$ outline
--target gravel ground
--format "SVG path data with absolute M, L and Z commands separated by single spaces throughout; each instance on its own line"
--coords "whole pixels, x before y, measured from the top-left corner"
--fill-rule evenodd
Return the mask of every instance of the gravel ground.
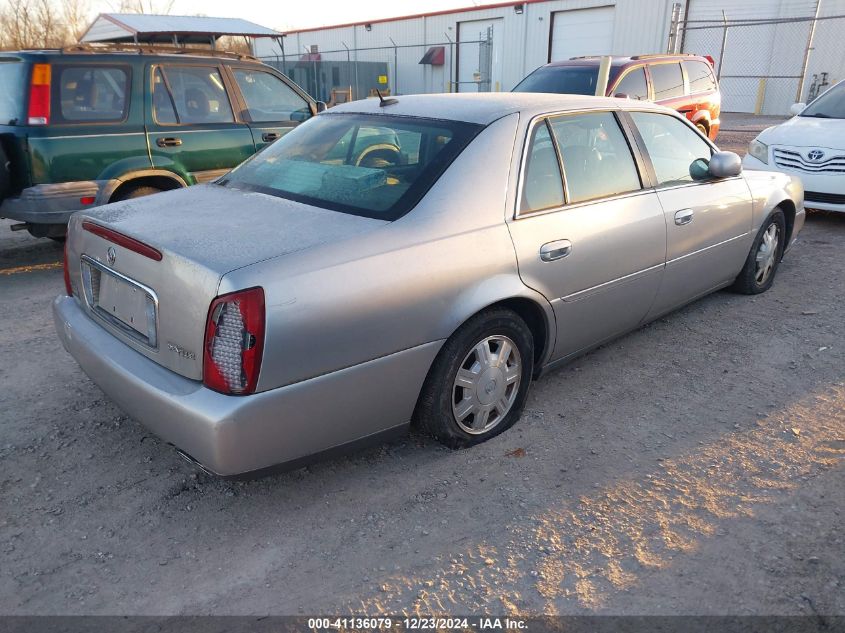
M 453 452 L 417 435 L 345 458 L 253 482 L 225 482 L 199 472 L 116 408 L 63 351 L 53 331 L 48 303 L 63 287 L 58 245 L 8 231 L 8 221 L 0 222 L 0 496 L 0 614 L 308 614 L 335 612 L 621 614 L 845 614 L 845 538 L 842 513 L 845 502 L 845 305 L 843 298 L 845 217 L 812 214 L 799 242 L 783 263 L 772 291 L 754 298 L 718 292 L 602 348 L 534 384 L 524 416 L 514 428 L 482 446 Z M 754 129 L 731 131 L 727 119 L 722 144 L 748 142 L 732 135 L 754 135 Z

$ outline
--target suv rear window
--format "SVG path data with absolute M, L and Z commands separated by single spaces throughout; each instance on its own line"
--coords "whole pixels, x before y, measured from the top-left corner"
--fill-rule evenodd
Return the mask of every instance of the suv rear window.
M 299 126 L 234 170 L 219 183 L 225 186 L 263 193 L 337 211 L 379 219 L 394 220 L 408 212 L 425 194 L 450 164 L 483 127 L 475 124 L 413 117 L 355 114 L 322 114 Z
M 684 61 L 683 65 L 686 72 L 689 84 L 689 91 L 691 94 L 716 90 L 716 83 L 710 65 L 704 62 L 698 61 Z
M 56 68 L 59 83 L 60 119 L 65 122 L 107 122 L 120 121 L 125 118 L 128 105 L 128 69 L 121 67 L 62 66 Z
M 16 60 L 4 60 L 0 57 L 0 125 L 13 125 L 21 122 L 22 114 L 26 64 Z

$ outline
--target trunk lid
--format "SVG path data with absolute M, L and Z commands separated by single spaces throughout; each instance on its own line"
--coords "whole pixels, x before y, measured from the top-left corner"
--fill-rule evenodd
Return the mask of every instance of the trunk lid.
M 264 194 L 239 191 L 215 185 L 202 185 L 104 206 L 72 217 L 68 243 L 68 255 L 74 292 L 90 315 L 123 341 L 165 367 L 191 379 L 202 379 L 202 353 L 207 313 L 223 275 L 238 268 L 331 243 L 337 243 L 378 228 L 388 222 L 326 210 Z M 131 244 L 125 245 L 84 228 L 87 221 L 148 245 L 162 254 L 160 260 L 135 252 Z

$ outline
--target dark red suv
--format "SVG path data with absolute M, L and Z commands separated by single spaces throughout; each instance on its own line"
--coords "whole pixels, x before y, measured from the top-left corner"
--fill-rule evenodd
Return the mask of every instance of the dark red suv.
M 681 112 L 713 141 L 717 137 L 720 123 L 721 94 L 713 68 L 712 59 L 702 56 L 682 54 L 656 54 L 627 57 L 611 57 L 605 95 L 653 101 Z M 600 82 L 599 73 L 602 57 L 576 57 L 565 61 L 552 62 L 539 68 L 527 76 L 515 87 L 513 91 L 595 95 Z

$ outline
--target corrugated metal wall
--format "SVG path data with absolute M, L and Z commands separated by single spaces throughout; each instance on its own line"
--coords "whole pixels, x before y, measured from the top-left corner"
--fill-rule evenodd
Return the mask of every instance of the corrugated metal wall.
M 457 43 L 459 22 L 501 18 L 504 53 L 502 61 L 500 90 L 509 91 L 528 73 L 548 61 L 552 16 L 554 12 L 613 5 L 615 13 L 613 52 L 620 55 L 665 51 L 669 28 L 672 0 L 551 0 L 525 3 L 521 14 L 516 13 L 513 5 L 374 23 L 367 28 L 364 24 L 337 28 L 326 28 L 292 33 L 285 37 L 285 57 L 292 62 L 316 45 L 324 60 L 346 61 L 348 47 L 350 60 L 387 62 L 389 69 L 388 86 L 393 93 L 441 92 L 450 90 L 450 80 L 455 81 L 461 46 Z M 442 67 L 423 65 L 418 63 L 429 46 L 446 44 L 446 62 Z M 281 48 L 275 43 L 258 41 L 256 51 L 260 57 L 282 55 Z M 415 45 L 410 48 L 363 50 L 378 47 L 392 47 L 394 43 L 401 46 Z M 449 47 L 449 40 L 456 43 Z

